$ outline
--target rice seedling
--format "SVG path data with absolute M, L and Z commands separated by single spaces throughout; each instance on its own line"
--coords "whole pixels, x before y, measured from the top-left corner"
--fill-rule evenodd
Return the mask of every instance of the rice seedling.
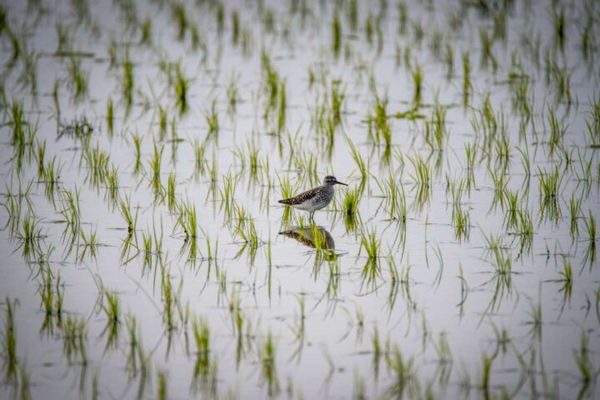
M 252 263 L 256 254 L 256 251 L 261 243 L 256 228 L 254 220 L 248 213 L 246 209 L 240 206 L 236 205 L 234 210 L 237 223 L 234 229 L 235 236 L 240 239 L 243 245 L 237 255 L 238 258 L 246 248 L 248 248 Z
M 108 132 L 111 137 L 114 133 L 114 104 L 112 98 L 109 98 L 107 102 L 106 109 L 106 114 L 105 119 Z
M 239 91 L 237 82 L 238 78 L 236 75 L 232 75 L 227 86 L 226 92 L 228 101 L 228 110 L 230 114 L 235 114 L 239 100 Z
M 88 72 L 83 70 L 81 64 L 81 59 L 77 57 L 71 57 L 67 66 L 67 75 L 68 73 L 67 85 L 70 89 L 74 103 L 80 103 L 88 97 Z
M 421 155 L 417 155 L 413 157 L 409 157 L 409 160 L 413 167 L 414 172 L 410 175 L 414 183 L 414 190 L 416 191 L 415 202 L 415 206 L 420 209 L 428 202 L 431 196 L 431 168 L 428 162 L 421 157 Z
M 174 90 L 176 101 L 176 105 L 180 116 L 186 114 L 189 108 L 188 103 L 188 93 L 190 85 L 190 80 L 186 78 L 182 70 L 181 64 L 177 63 L 175 66 L 175 75 Z
M 540 201 L 540 215 L 543 220 L 546 216 L 552 221 L 557 222 L 561 214 L 559 202 L 559 193 L 562 180 L 557 166 L 551 171 L 544 171 L 539 168 L 538 169 Z
M 136 132 L 132 137 L 132 141 L 134 150 L 134 164 L 133 173 L 136 175 L 140 173 L 143 167 L 141 159 L 141 153 L 142 139 L 140 135 Z
M 27 259 L 43 254 L 40 242 L 42 235 L 41 227 L 39 225 L 39 221 L 35 216 L 28 214 L 23 218 L 21 227 L 17 234 L 17 238 L 19 241 L 19 248 L 21 248 L 23 256 Z
M 446 136 L 446 109 L 442 107 L 436 100 L 430 120 L 425 121 L 425 140 L 427 145 L 433 150 L 443 150 Z
M 503 170 L 498 171 L 494 168 L 488 166 L 488 171 L 493 183 L 494 187 L 494 196 L 492 202 L 491 209 L 493 210 L 497 207 L 498 203 L 503 211 L 506 207 L 506 197 L 509 175 L 505 174 Z
M 86 182 L 89 182 L 94 188 L 98 188 L 103 183 L 105 183 L 109 168 L 109 156 L 108 152 L 101 150 L 98 143 L 95 147 L 87 148 L 84 152 L 83 157 L 87 167 Z
M 110 204 L 113 209 L 117 204 L 118 200 L 119 180 L 119 174 L 118 170 L 116 166 L 112 165 L 112 166 L 108 168 L 106 177 L 105 182 L 106 180 L 106 187 L 109 200 Z
M 363 281 L 370 285 L 374 285 L 376 279 L 381 275 L 379 258 L 381 251 L 381 241 L 377 236 L 376 231 L 368 231 L 361 234 L 361 246 L 359 252 L 359 256 L 364 249 L 366 256 L 366 262 L 362 269 L 361 274 Z
M 344 219 L 346 226 L 347 230 L 353 230 L 356 225 L 356 221 L 359 211 L 359 205 L 361 198 L 361 192 L 359 188 L 354 189 L 356 190 L 350 190 L 346 191 L 343 201 L 342 207 L 344 215 Z
M 591 209 L 589 210 L 588 219 L 584 218 L 584 224 L 587 235 L 588 240 L 588 244 L 586 250 L 584 258 L 584 262 L 589 262 L 590 268 L 594 265 L 596 253 L 596 238 L 597 240 L 596 231 L 596 224 L 595 217 Z
M 563 298 L 565 302 L 571 299 L 572 293 L 573 284 L 574 280 L 573 275 L 571 261 L 565 260 L 562 271 L 559 271 L 560 278 L 555 281 L 562 284 L 560 290 L 563 294 Z
M 175 211 L 177 206 L 175 193 L 176 183 L 176 176 L 174 172 L 173 172 L 169 174 L 169 175 L 167 183 L 167 193 L 166 195 L 168 208 L 171 213 Z
M 579 198 L 575 198 L 575 194 L 572 194 L 569 200 L 569 215 L 570 227 L 569 231 L 572 238 L 575 238 L 579 236 L 579 229 L 577 220 L 580 218 L 581 212 L 581 205 L 583 199 Z
M 475 144 L 467 143 L 464 148 L 465 149 L 466 171 L 465 184 L 465 188 L 470 195 L 471 191 L 476 185 L 475 180 L 475 173 L 474 175 L 475 168 L 476 146 Z
M 161 176 L 161 169 L 162 157 L 164 146 L 161 145 L 160 147 L 154 142 L 153 151 L 153 155 L 151 159 L 149 164 L 152 175 L 151 176 L 151 188 L 153 189 L 155 200 L 162 200 L 164 193 L 164 187 L 162 184 L 160 174 Z
M 63 308 L 64 300 L 64 287 L 59 274 L 55 280 L 49 268 L 48 268 L 43 272 L 41 273 L 42 281 L 39 286 L 39 292 L 44 313 L 44 321 L 42 325 L 41 331 L 46 332 L 50 334 L 54 334 L 54 320 L 56 320 L 56 326 L 60 328 L 62 323 Z
M 116 293 L 104 289 L 103 296 L 105 301 L 103 303 L 101 307 L 105 314 L 107 321 L 101 336 L 107 335 L 105 350 L 116 349 L 118 343 L 120 323 L 122 323 L 121 310 L 119 299 Z
M 139 45 L 142 46 L 146 46 L 150 47 L 152 44 L 152 34 L 153 30 L 152 21 L 150 18 L 146 18 L 143 22 L 142 20 L 140 27 L 139 25 L 140 35 Z
M 167 133 L 168 117 L 167 111 L 161 106 L 160 105 L 158 109 L 159 115 L 159 119 L 158 123 L 159 127 L 159 141 L 164 141 L 166 137 Z
M 224 211 L 225 220 L 230 221 L 235 207 L 236 207 L 234 194 L 236 190 L 237 180 L 234 174 L 230 172 L 223 178 L 223 188 L 219 189 L 220 193 L 221 201 L 221 207 Z
M 79 257 L 80 263 L 89 252 L 90 257 L 96 258 L 96 254 L 99 243 L 96 231 L 91 231 L 87 234 L 82 230 L 80 231 L 81 247 L 83 248 L 82 252 Z
M 216 107 L 216 102 L 214 99 L 211 104 L 210 110 L 205 113 L 204 117 L 206 122 L 207 128 L 207 137 L 211 137 L 213 136 L 217 137 L 220 129 L 218 113 Z
M 494 40 L 492 36 L 488 34 L 487 30 L 484 28 L 480 28 L 479 35 L 481 47 L 481 65 L 486 67 L 491 64 L 493 71 L 497 71 L 498 63 L 493 53 L 493 48 Z
M 40 143 L 39 140 L 36 144 L 35 157 L 37 164 L 37 175 L 38 179 L 42 179 L 45 173 L 46 153 L 46 141 Z
M 383 141 L 385 150 L 384 155 L 390 151 L 392 142 L 392 128 L 391 123 L 388 117 L 387 108 L 388 102 L 387 98 L 380 98 L 376 95 L 375 102 L 372 113 L 368 118 L 369 124 L 369 137 L 378 145 Z
M 360 182 L 359 187 L 363 189 L 368 179 L 369 173 L 369 169 L 362 156 L 349 136 L 346 136 L 346 141 L 350 150 L 351 155 L 353 159 L 360 174 Z
M 286 85 L 285 80 L 281 80 L 279 86 L 280 84 L 278 91 L 279 95 L 277 125 L 277 133 L 280 134 L 284 131 L 286 120 L 287 97 L 286 94 Z
M 507 250 L 508 249 L 500 237 L 494 236 L 493 235 L 487 236 L 483 234 L 488 247 L 488 252 L 491 254 L 492 258 L 491 262 L 494 267 L 497 274 L 502 276 L 506 276 L 512 272 L 512 261 L 510 255 Z
M 78 237 L 81 224 L 80 189 L 76 188 L 73 191 L 65 190 L 61 192 L 62 198 L 61 197 L 63 208 L 59 212 L 63 218 L 65 225 L 65 230 L 63 233 L 63 239 L 68 243 L 73 243 Z
M 125 115 L 129 115 L 129 113 L 133 104 L 133 94 L 135 85 L 134 78 L 134 66 L 132 62 L 129 57 L 129 53 L 127 50 L 122 66 L 122 76 L 121 78 L 122 94 L 125 104 Z
M 588 239 L 591 242 L 595 242 L 596 238 L 596 223 L 594 214 L 591 209 L 590 209 L 588 213 L 588 218 L 584 220 L 584 224 Z
M 188 203 L 180 203 L 177 208 L 178 213 L 177 222 L 177 226 L 181 228 L 183 232 L 186 241 L 191 239 L 193 240 L 197 239 L 198 235 L 198 223 L 196 209 L 195 205 Z
M 549 148 L 550 156 L 552 158 L 556 149 L 562 149 L 562 144 L 563 138 L 566 132 L 566 128 L 559 122 L 553 109 L 549 107 L 548 110 L 548 121 L 550 129 L 550 136 L 548 144 Z
M 452 211 L 452 218 L 454 227 L 455 237 L 460 241 L 467 240 L 468 242 L 470 231 L 470 213 L 462 208 L 459 203 L 454 203 Z

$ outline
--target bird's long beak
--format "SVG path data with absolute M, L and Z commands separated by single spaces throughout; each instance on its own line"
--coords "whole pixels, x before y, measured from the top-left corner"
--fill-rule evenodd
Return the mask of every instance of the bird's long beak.
M 346 186 L 349 186 L 347 184 L 336 180 L 336 182 L 334 183 Z

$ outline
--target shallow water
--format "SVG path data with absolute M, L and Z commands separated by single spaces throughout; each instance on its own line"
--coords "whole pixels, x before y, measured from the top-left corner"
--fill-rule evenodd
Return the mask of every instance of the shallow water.
M 598 64 L 598 27 L 587 18 L 600 13 L 597 3 L 544 5 L 544 11 L 526 2 L 484 9 L 457 3 L 382 2 L 378 4 L 348 2 L 337 6 L 307 2 L 100 2 L 32 3 L 3 5 L 8 27 L 0 37 L 2 66 L 2 181 L 0 292 L 2 301 L 2 397 L 65 398 L 206 398 L 492 397 L 597 397 L 600 308 L 600 279 L 595 237 L 600 199 Z M 283 209 L 276 201 L 316 185 L 329 173 L 350 186 L 338 186 L 335 201 L 309 221 L 307 213 Z M 23 104 L 25 127 L 35 127 L 35 136 L 21 144 L 15 137 L 14 104 Z M 383 121 L 391 133 L 389 147 L 375 129 L 377 100 L 386 105 Z M 38 147 L 46 145 L 43 165 L 48 172 L 54 156 L 59 176 L 53 186 L 39 168 Z M 187 80 L 186 111 L 182 113 L 175 86 L 178 68 Z M 348 219 L 343 201 L 351 190 L 360 190 L 357 215 Z M 540 184 L 555 171 L 560 180 L 554 196 L 544 197 Z M 77 62 L 88 84 L 78 99 L 73 68 Z M 78 193 L 80 214 L 70 225 L 68 196 Z M 7 311 L 13 309 L 16 357 L 9 351 L 10 321 Z M 186 211 L 195 210 L 197 234 L 186 233 Z M 562 49 L 555 22 L 562 9 L 566 17 Z M 364 181 L 352 155 L 351 142 L 366 164 Z M 334 88 L 344 96 L 338 117 L 331 106 Z M 132 67 L 133 90 L 128 104 L 126 64 Z M 430 174 L 430 183 L 418 182 L 419 161 Z M 138 218 L 129 230 L 120 204 Z M 414 73 L 422 73 L 421 99 L 416 99 Z M 118 298 L 119 312 L 111 320 L 109 296 Z M 457 228 L 456 212 L 469 215 L 463 232 Z M 38 225 L 29 242 L 25 233 L 27 218 Z M 376 257 L 368 258 L 369 237 L 379 244 Z M 519 217 L 530 218 L 532 231 L 523 233 Z M 110 101 L 115 105 L 112 132 L 107 116 Z M 106 157 L 106 166 L 94 170 L 91 160 Z M 151 161 L 160 153 L 160 172 L 155 175 Z M 340 28 L 339 51 L 334 44 L 336 17 Z M 16 38 L 22 50 L 10 68 Z M 35 60 L 35 79 L 26 73 L 29 60 Z M 394 210 L 389 182 L 394 183 L 398 201 Z M 437 142 L 432 134 L 438 121 L 443 133 Z M 485 37 L 495 38 L 486 60 Z M 464 54 L 469 54 L 470 74 L 464 74 Z M 93 130 L 77 134 L 83 120 Z M 239 34 L 235 40 L 234 13 L 239 17 Z M 471 167 L 464 146 L 474 149 Z M 581 47 L 587 29 L 591 46 Z M 350 10 L 357 4 L 356 29 Z M 119 180 L 111 190 L 110 173 Z M 140 141 L 137 166 L 135 135 Z M 145 25 L 149 40 L 141 42 Z M 410 110 L 416 118 L 400 116 Z

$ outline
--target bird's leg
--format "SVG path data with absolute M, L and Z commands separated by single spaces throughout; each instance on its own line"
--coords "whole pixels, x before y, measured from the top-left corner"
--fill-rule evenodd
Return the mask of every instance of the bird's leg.
M 309 219 L 314 225 L 314 211 L 312 213 L 311 211 L 309 215 Z

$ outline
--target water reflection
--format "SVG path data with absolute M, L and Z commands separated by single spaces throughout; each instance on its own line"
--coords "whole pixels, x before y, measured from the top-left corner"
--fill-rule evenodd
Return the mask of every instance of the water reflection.
M 325 228 L 315 225 L 310 226 L 293 226 L 286 230 L 281 231 L 280 234 L 291 238 L 309 247 L 314 248 L 317 250 L 327 250 L 331 252 L 335 251 L 335 243 L 333 238 L 329 232 Z

